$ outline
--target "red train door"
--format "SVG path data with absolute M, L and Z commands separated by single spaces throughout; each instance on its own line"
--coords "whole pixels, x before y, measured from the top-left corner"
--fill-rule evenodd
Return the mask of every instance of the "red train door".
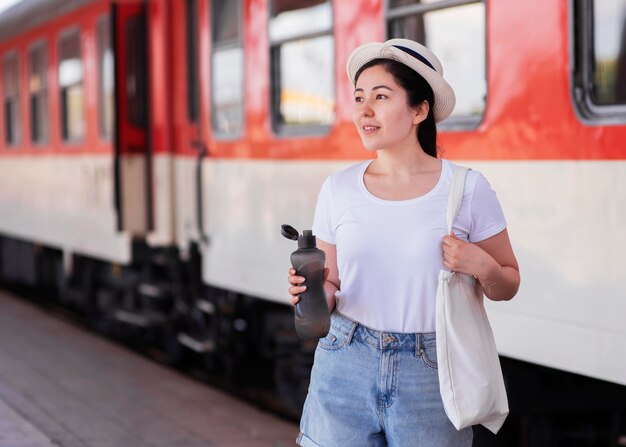
M 118 228 L 137 236 L 144 235 L 152 228 L 152 197 L 151 148 L 149 142 L 148 75 L 146 2 L 121 2 L 113 4 L 112 11 L 115 60 L 116 110 L 116 144 L 115 150 L 116 200 L 118 207 Z

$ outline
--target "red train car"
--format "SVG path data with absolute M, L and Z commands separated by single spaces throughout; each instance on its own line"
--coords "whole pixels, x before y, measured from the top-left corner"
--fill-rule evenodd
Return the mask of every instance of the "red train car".
M 191 356 L 237 383 L 277 390 L 297 410 L 306 389 L 312 347 L 299 342 L 293 330 L 284 277 L 292 246 L 279 236 L 280 223 L 308 228 L 321 181 L 330 173 L 366 157 L 351 121 L 352 89 L 343 68 L 350 51 L 364 41 L 406 36 L 424 42 L 438 54 L 459 99 L 454 115 L 440 126 L 440 154 L 483 171 L 500 197 L 524 277 L 518 297 L 510 303 L 488 303 L 509 390 L 512 413 L 502 433 L 488 445 L 617 445 L 626 430 L 624 417 L 626 385 L 625 258 L 626 125 L 626 1 L 400 0 L 123 0 L 25 0 L 0 16 L 0 82 L 0 275 L 5 281 L 41 285 L 56 291 L 57 300 L 82 310 L 93 327 L 111 335 L 155 344 L 164 349 L 173 364 Z M 589 394 L 595 405 L 577 402 Z

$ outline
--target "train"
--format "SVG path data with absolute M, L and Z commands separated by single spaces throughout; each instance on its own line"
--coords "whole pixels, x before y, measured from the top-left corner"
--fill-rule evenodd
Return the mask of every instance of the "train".
M 93 330 L 122 341 L 156 347 L 172 366 L 191 361 L 237 388 L 253 386 L 270 395 L 286 413 L 298 415 L 305 395 L 315 344 L 296 337 L 286 279 L 292 245 L 279 235 L 281 223 L 301 229 L 310 228 L 319 187 L 329 174 L 371 156 L 362 146 L 352 123 L 352 87 L 344 71 L 347 57 L 360 43 L 402 36 L 423 42 L 441 58 L 447 78 L 458 94 L 454 114 L 439 127 L 439 155 L 483 172 L 502 203 L 523 278 L 518 296 L 509 303 L 487 303 L 508 390 L 511 413 L 499 436 L 477 436 L 475 445 L 530 446 L 626 446 L 626 256 L 626 47 L 626 1 L 622 0 L 140 0 L 23 0 L 0 15 L 1 98 L 0 119 L 0 278 L 3 284 L 36 287 L 53 301 L 79 312 Z

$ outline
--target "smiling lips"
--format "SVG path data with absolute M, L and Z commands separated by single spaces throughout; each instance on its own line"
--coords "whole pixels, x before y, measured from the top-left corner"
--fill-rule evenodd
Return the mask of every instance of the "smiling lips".
M 370 125 L 362 125 L 361 127 L 363 134 L 369 134 L 373 133 L 379 129 L 380 129 L 380 126 Z

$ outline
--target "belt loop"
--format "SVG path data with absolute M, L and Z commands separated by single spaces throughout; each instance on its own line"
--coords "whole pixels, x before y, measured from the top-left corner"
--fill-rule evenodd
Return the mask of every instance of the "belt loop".
M 422 334 L 420 333 L 416 333 L 415 336 L 415 342 L 416 340 L 415 347 L 415 353 L 416 357 L 420 357 L 422 353 Z
M 358 323 L 353 321 L 351 322 L 352 326 L 348 334 L 346 341 L 348 345 L 350 345 L 357 327 L 358 325 Z

